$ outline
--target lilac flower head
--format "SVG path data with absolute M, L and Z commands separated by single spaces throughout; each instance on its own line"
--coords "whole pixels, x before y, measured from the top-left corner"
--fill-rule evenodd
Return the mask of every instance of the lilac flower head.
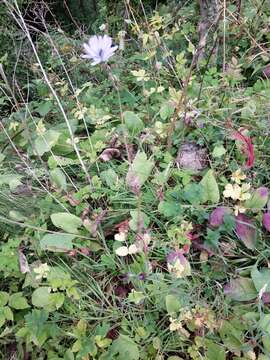
M 112 46 L 112 38 L 107 35 L 99 36 L 93 35 L 95 36 L 90 37 L 88 43 L 84 43 L 83 45 L 85 53 L 81 57 L 88 59 L 92 59 L 93 61 L 91 65 L 93 66 L 102 62 L 106 62 L 114 53 L 118 47 L 119 46 Z

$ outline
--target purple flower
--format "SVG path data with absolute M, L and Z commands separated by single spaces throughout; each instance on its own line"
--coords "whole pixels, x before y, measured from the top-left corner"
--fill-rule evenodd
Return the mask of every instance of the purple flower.
M 107 35 L 99 36 L 93 35 L 95 36 L 90 37 L 88 43 L 84 43 L 83 45 L 85 52 L 86 53 L 81 56 L 84 58 L 93 60 L 92 65 L 91 63 L 92 66 L 98 64 L 102 62 L 106 62 L 114 53 L 118 47 L 119 46 L 112 46 L 112 38 Z

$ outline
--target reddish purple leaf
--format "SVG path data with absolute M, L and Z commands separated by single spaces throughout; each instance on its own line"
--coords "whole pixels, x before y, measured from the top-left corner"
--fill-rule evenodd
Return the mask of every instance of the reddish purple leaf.
M 30 271 L 27 259 L 23 252 L 19 249 L 18 253 L 19 255 L 19 265 L 21 273 L 25 273 L 30 272 Z
M 243 129 L 242 128 L 237 131 L 234 131 L 232 135 L 233 138 L 242 142 L 243 144 L 243 152 L 247 155 L 247 159 L 246 166 L 249 168 L 253 166 L 255 158 L 254 151 L 254 147 L 253 145 L 250 137 L 243 134 Z
M 262 296 L 262 300 L 264 304 L 269 304 L 270 302 L 270 292 L 264 292 Z
M 266 230 L 270 232 L 270 213 L 265 213 L 263 216 L 263 224 Z
M 222 225 L 223 223 L 225 214 L 230 214 L 232 210 L 227 207 L 217 207 L 211 214 L 209 220 L 209 225 L 212 227 L 218 227 Z
M 253 223 L 250 218 L 243 214 L 239 214 L 239 215 L 235 217 L 236 223 L 236 233 L 239 239 L 244 243 L 246 247 L 250 249 L 254 249 L 256 244 L 257 237 L 257 233 L 255 225 Z

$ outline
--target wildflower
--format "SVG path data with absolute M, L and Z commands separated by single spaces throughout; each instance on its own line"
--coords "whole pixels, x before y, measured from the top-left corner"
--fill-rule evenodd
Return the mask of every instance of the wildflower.
M 33 269 L 34 273 L 36 274 L 35 277 L 36 280 L 41 280 L 43 278 L 47 278 L 47 276 L 50 270 L 50 267 L 46 264 L 48 263 L 45 263 L 41 264 L 37 267 Z
M 238 184 L 232 185 L 233 184 L 228 184 L 225 186 L 225 190 L 223 192 L 223 196 L 226 198 L 232 198 L 234 200 L 238 200 L 241 192 L 241 188 Z
M 236 170 L 234 173 L 233 173 L 231 177 L 232 181 L 233 181 L 237 184 L 240 184 L 242 180 L 245 180 L 246 179 L 246 175 L 241 172 L 241 169 Z
M 181 278 L 192 275 L 191 274 L 191 270 L 190 265 L 188 261 L 183 254 L 183 252 L 178 250 L 179 251 L 174 251 L 170 253 L 167 257 L 167 263 L 168 271 L 172 274 L 174 274 L 176 278 Z
M 131 71 L 131 73 L 135 78 L 136 76 L 136 80 L 139 82 L 145 81 L 146 82 L 150 80 L 150 77 L 149 76 L 144 69 L 141 69 L 137 71 L 135 70 Z
M 242 214 L 240 213 L 245 213 L 247 209 L 246 208 L 239 205 L 235 205 L 234 210 L 235 217 L 236 215 L 237 217 L 239 213 Z
M 94 36 L 90 37 L 88 43 L 84 43 L 83 45 L 85 52 L 86 53 L 81 56 L 84 58 L 93 60 L 92 65 L 91 63 L 92 66 L 98 64 L 102 62 L 106 62 L 114 53 L 118 47 L 119 46 L 112 46 L 112 38 L 107 35 L 99 36 Z
M 251 196 L 249 192 L 248 191 L 250 188 L 250 184 L 244 184 L 241 186 L 240 186 L 237 184 L 228 184 L 225 186 L 225 190 L 223 192 L 223 196 L 227 198 L 231 198 L 234 200 L 242 200 L 240 201 L 248 200 Z

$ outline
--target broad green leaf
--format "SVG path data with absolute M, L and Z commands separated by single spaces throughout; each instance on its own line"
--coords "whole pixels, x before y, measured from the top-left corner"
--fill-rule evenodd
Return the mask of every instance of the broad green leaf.
M 212 341 L 207 339 L 205 343 L 206 347 L 207 350 L 206 355 L 207 360 L 225 360 L 226 358 L 226 356 L 225 349 L 219 345 L 216 344 Z
M 131 111 L 125 111 L 124 114 L 123 114 L 126 127 L 131 135 L 136 135 L 141 132 L 144 128 L 144 124 L 137 114 Z
M 3 313 L 6 319 L 6 320 L 13 321 L 14 319 L 12 309 L 11 311 L 10 307 L 6 306 L 4 307 L 3 308 Z
M 13 294 L 9 297 L 9 301 L 8 305 L 13 308 L 17 310 L 19 310 L 29 308 L 29 306 L 26 299 L 22 294 L 20 291 L 19 293 L 15 293 Z
M 223 156 L 226 152 L 226 150 L 223 145 L 219 145 L 215 146 L 213 150 L 212 155 L 215 158 L 219 158 Z
M 266 286 L 267 287 L 263 290 L 269 293 L 270 289 L 270 269 L 268 268 L 264 268 L 259 271 L 257 268 L 256 264 L 252 269 L 251 272 L 251 277 L 253 281 L 255 287 L 258 292 L 263 288 Z
M 143 152 L 138 152 L 131 165 L 128 172 L 127 177 L 126 179 L 127 183 L 131 189 L 139 188 L 143 185 L 150 175 L 152 171 L 154 164 L 155 163 L 151 160 L 147 159 L 147 155 Z
M 229 284 L 225 285 L 224 289 L 224 293 L 232 299 L 238 301 L 249 301 L 255 299 L 257 296 L 257 291 L 251 279 L 243 277 L 240 277 L 236 279 L 232 279 Z
M 0 307 L 2 307 L 6 305 L 8 303 L 9 295 L 7 292 L 1 291 L 0 294 Z
M 167 218 L 173 218 L 177 216 L 182 214 L 183 210 L 180 204 L 176 202 L 170 201 L 161 201 L 158 206 L 158 210 L 160 214 Z
M 258 325 L 261 330 L 269 335 L 270 335 L 270 314 L 262 314 L 262 318 L 260 320 Z
M 213 170 L 208 170 L 208 171 L 204 176 L 200 183 L 203 189 L 202 198 L 203 196 L 203 202 L 209 202 L 214 204 L 218 203 L 220 199 L 220 195 L 218 185 L 216 179 L 214 175 Z
M 39 114 L 43 117 L 47 115 L 53 107 L 53 103 L 51 101 L 45 100 L 47 101 L 44 101 L 39 104 L 36 109 Z
M 169 315 L 175 313 L 177 313 L 180 309 L 181 305 L 178 299 L 173 295 L 170 294 L 166 296 L 166 308 Z
M 51 180 L 57 187 L 58 188 L 62 190 L 67 190 L 67 186 L 66 177 L 62 170 L 58 168 L 54 168 L 56 169 L 50 171 Z
M 43 134 L 38 136 L 34 143 L 35 145 L 35 149 L 36 151 L 39 156 L 43 156 L 46 152 L 50 151 L 53 146 L 55 146 L 59 138 L 60 134 L 59 132 L 52 130 L 48 130 Z
M 131 339 L 128 336 L 120 334 L 120 335 L 117 340 L 114 341 L 110 349 L 110 353 L 115 356 L 116 354 L 118 360 L 138 360 L 140 356 L 139 354 L 139 350 L 137 344 Z
M 33 293 L 32 294 L 32 304 L 37 307 L 45 307 L 51 304 L 51 289 L 48 287 L 41 287 L 36 289 L 35 289 Z
M 79 228 L 82 224 L 82 220 L 78 217 L 74 215 L 69 213 L 59 212 L 60 213 L 55 213 L 51 215 L 51 219 L 53 224 L 57 227 L 67 232 L 72 233 L 77 233 L 78 231 L 78 226 Z
M 72 241 L 75 237 L 75 235 L 67 234 L 62 234 L 58 233 L 60 234 L 47 234 L 41 239 L 40 244 L 41 249 L 46 250 L 57 252 L 65 252 L 71 250 L 72 250 L 73 246 Z

